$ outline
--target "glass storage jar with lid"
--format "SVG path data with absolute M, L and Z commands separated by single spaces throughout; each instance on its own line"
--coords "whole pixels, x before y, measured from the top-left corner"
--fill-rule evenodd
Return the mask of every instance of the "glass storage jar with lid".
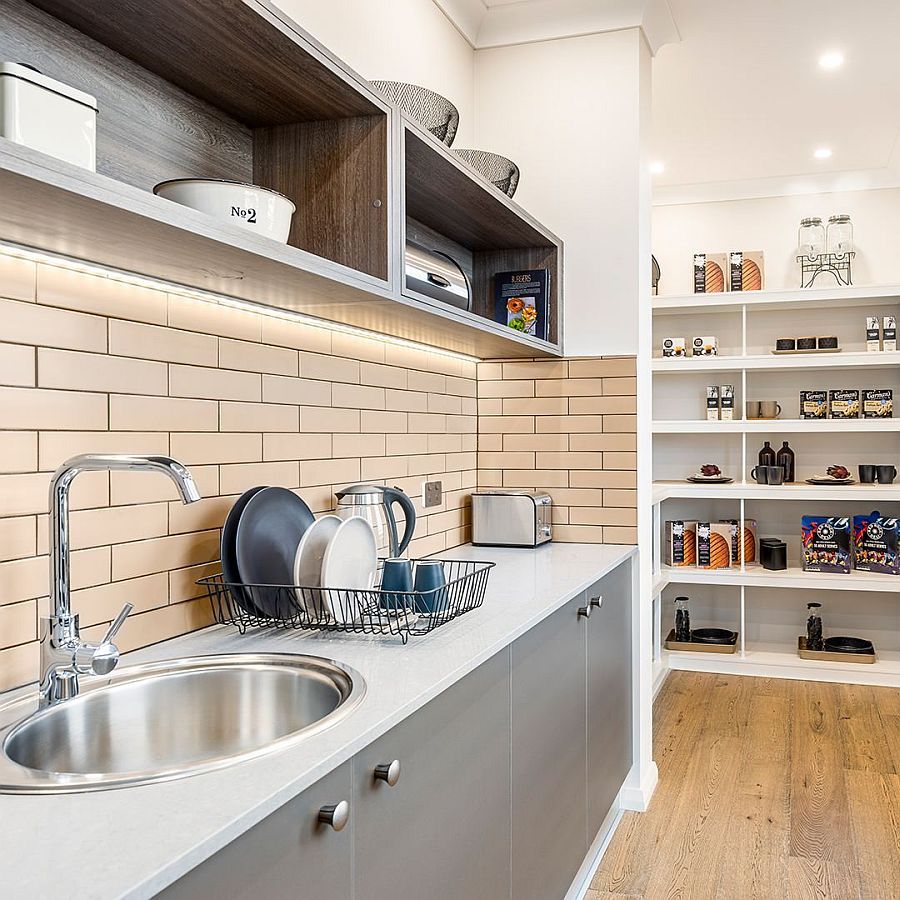
M 830 216 L 827 230 L 827 251 L 832 254 L 843 255 L 854 251 L 853 236 L 853 226 L 849 215 L 844 214 Z
M 801 220 L 798 236 L 798 255 L 813 258 L 823 255 L 826 250 L 826 233 L 820 217 L 809 217 Z

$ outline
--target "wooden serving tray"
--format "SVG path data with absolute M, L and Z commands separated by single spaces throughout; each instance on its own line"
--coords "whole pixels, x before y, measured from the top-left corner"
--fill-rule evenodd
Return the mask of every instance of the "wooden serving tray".
M 664 645 L 667 650 L 676 651 L 703 652 L 725 654 L 732 654 L 735 652 L 738 638 L 731 644 L 712 644 L 697 642 L 681 642 L 675 640 L 675 631 L 673 627 L 669 633 Z
M 806 649 L 806 636 L 798 636 L 798 655 L 804 659 L 819 661 L 846 662 L 865 664 L 874 664 L 877 660 L 877 654 L 873 652 L 872 654 L 867 654 L 840 652 L 816 651 Z
M 793 355 L 835 353 L 841 352 L 842 348 L 838 347 L 839 348 L 830 348 L 803 350 L 782 350 L 772 349 L 770 352 L 775 355 Z

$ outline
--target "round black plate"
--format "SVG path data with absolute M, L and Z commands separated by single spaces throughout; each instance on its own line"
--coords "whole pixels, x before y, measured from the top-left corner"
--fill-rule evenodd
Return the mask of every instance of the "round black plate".
M 829 652 L 839 652 L 869 654 L 875 652 L 871 641 L 854 637 L 846 636 L 829 637 L 824 640 L 824 649 Z
M 694 642 L 716 644 L 732 644 L 736 639 L 736 633 L 725 629 L 717 628 L 700 628 L 692 630 L 691 639 Z
M 267 487 L 255 494 L 248 502 L 238 523 L 235 543 L 240 580 L 246 584 L 292 585 L 294 560 L 300 539 L 316 518 L 305 502 L 291 491 L 280 487 Z M 254 604 L 266 615 L 284 619 L 289 617 L 298 610 L 291 590 L 255 589 Z
M 259 486 L 247 490 L 236 500 L 227 516 L 222 530 L 220 555 L 224 581 L 230 585 L 235 585 L 241 581 L 237 560 L 236 539 L 238 524 L 245 507 L 251 498 L 262 490 L 264 486 Z M 262 611 L 254 604 L 249 590 L 230 586 L 228 589 L 235 602 L 248 613 L 255 616 L 262 615 Z

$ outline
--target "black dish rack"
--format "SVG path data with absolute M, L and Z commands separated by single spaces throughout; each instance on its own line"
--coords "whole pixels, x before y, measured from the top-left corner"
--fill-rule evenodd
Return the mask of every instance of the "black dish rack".
M 484 561 L 442 560 L 447 584 L 424 592 L 381 591 L 380 586 L 384 560 L 379 563 L 375 586 L 370 590 L 236 583 L 226 582 L 221 573 L 199 579 L 197 583 L 206 588 L 216 623 L 236 626 L 241 633 L 254 627 L 286 628 L 367 634 L 398 635 L 405 644 L 410 635 L 422 635 L 482 605 L 490 571 L 496 563 Z

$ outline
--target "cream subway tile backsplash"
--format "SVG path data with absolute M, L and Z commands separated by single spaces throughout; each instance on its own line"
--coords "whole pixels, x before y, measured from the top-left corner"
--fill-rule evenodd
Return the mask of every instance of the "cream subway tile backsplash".
M 48 496 L 50 481 L 50 473 L 0 474 L 0 517 L 25 515 L 46 512 L 48 508 Z M 110 499 L 109 478 L 106 472 L 90 472 L 81 475 L 73 484 L 70 497 L 70 504 L 72 509 L 97 507 L 107 505 Z
M 219 342 L 218 366 L 222 368 L 243 371 L 281 375 L 296 376 L 299 371 L 299 354 L 294 350 L 255 343 L 221 338 Z
M 87 391 L 103 391 L 114 385 L 117 392 L 127 394 L 166 395 L 168 386 L 167 367 L 165 363 L 83 352 L 44 348 L 39 348 L 37 356 L 37 381 L 38 387 Z
M 489 362 L 478 364 L 478 483 L 481 488 L 503 487 L 548 490 L 554 499 L 554 540 L 581 542 L 634 543 L 636 539 L 636 362 L 634 356 L 578 359 Z
M 13 386 L 35 386 L 35 352 L 34 348 L 21 345 L 0 343 L 0 385 Z
M 329 433 L 318 434 L 314 433 L 273 433 L 263 435 L 263 460 L 269 461 L 308 460 L 325 459 L 330 460 L 339 454 L 333 452 L 333 444 L 334 436 Z M 341 456 L 359 456 L 358 452 L 350 455 L 346 453 Z
M 31 303 L 0 299 L 0 333 L 4 341 L 24 344 L 85 350 L 95 352 L 107 352 L 107 320 L 101 317 L 43 307 Z
M 300 464 L 296 461 L 225 465 L 220 467 L 219 478 L 219 489 L 223 495 L 239 494 L 251 487 L 258 485 L 278 486 L 292 489 L 300 486 L 299 469 Z
M 0 297 L 33 302 L 35 298 L 36 274 L 36 265 L 33 261 L 7 256 L 0 256 Z
M 3 471 L 13 473 L 27 473 L 36 471 L 38 457 L 38 437 L 36 432 L 30 431 L 7 431 L 0 433 L 0 460 L 2 460 Z
M 108 424 L 108 399 L 106 394 L 55 390 L 0 387 L 0 421 L 6 429 L 38 429 L 51 427 L 62 430 L 104 429 Z
M 36 552 L 36 516 L 0 518 L 0 562 L 33 556 Z
M 98 636 L 125 599 L 137 607 L 119 637 L 123 650 L 159 641 L 210 623 L 210 607 L 196 579 L 217 571 L 221 525 L 237 494 L 259 484 L 281 485 L 299 493 L 318 514 L 334 508 L 334 490 L 359 479 L 390 482 L 410 492 L 422 519 L 410 549 L 414 556 L 449 549 L 469 539 L 470 495 L 477 483 L 546 488 L 557 491 L 558 539 L 632 541 L 634 500 L 633 359 L 474 362 L 131 285 L 0 256 L 0 571 L 0 690 L 36 678 L 38 615 L 47 613 L 47 493 L 52 470 L 66 458 L 82 452 L 169 453 L 189 465 L 205 502 L 183 507 L 169 480 L 136 473 L 86 473 L 74 482 L 72 500 L 74 609 L 85 618 L 87 636 Z M 443 481 L 443 504 L 425 511 L 419 493 L 426 477 Z M 592 458 L 604 469 L 573 468 Z
M 39 264 L 37 268 L 37 301 L 41 304 L 162 325 L 167 324 L 167 299 L 165 294 L 159 291 L 109 278 L 48 265 Z
M 360 364 L 357 360 L 306 352 L 300 352 L 300 375 L 306 378 L 336 382 L 359 383 L 360 377 Z
M 262 337 L 262 321 L 264 317 L 249 311 L 218 305 L 201 300 L 177 295 L 168 295 L 168 325 L 175 328 L 199 332 L 204 335 L 212 335 L 259 342 Z
M 264 375 L 262 381 L 262 399 L 265 403 L 302 404 L 314 406 L 331 406 L 332 398 L 332 386 L 330 382 L 318 381 L 296 377 L 269 375 Z
M 39 437 L 38 470 L 50 473 L 68 459 L 84 452 L 103 453 L 132 453 L 165 455 L 169 453 L 169 432 L 148 432 L 78 431 L 65 432 L 41 431 Z M 81 476 L 75 483 L 77 485 L 85 476 Z
M 214 336 L 187 331 L 113 319 L 109 319 L 109 352 L 114 355 L 204 366 L 216 366 L 218 362 L 218 341 Z
M 262 376 L 258 373 L 254 373 L 172 364 L 169 368 L 169 396 L 202 399 L 248 401 L 262 401 Z
M 266 402 L 260 403 L 232 402 L 223 401 L 219 405 L 219 423 L 221 430 L 231 432 L 297 432 L 300 427 L 300 409 L 296 406 Z M 265 379 L 263 384 L 264 402 L 265 400 Z

